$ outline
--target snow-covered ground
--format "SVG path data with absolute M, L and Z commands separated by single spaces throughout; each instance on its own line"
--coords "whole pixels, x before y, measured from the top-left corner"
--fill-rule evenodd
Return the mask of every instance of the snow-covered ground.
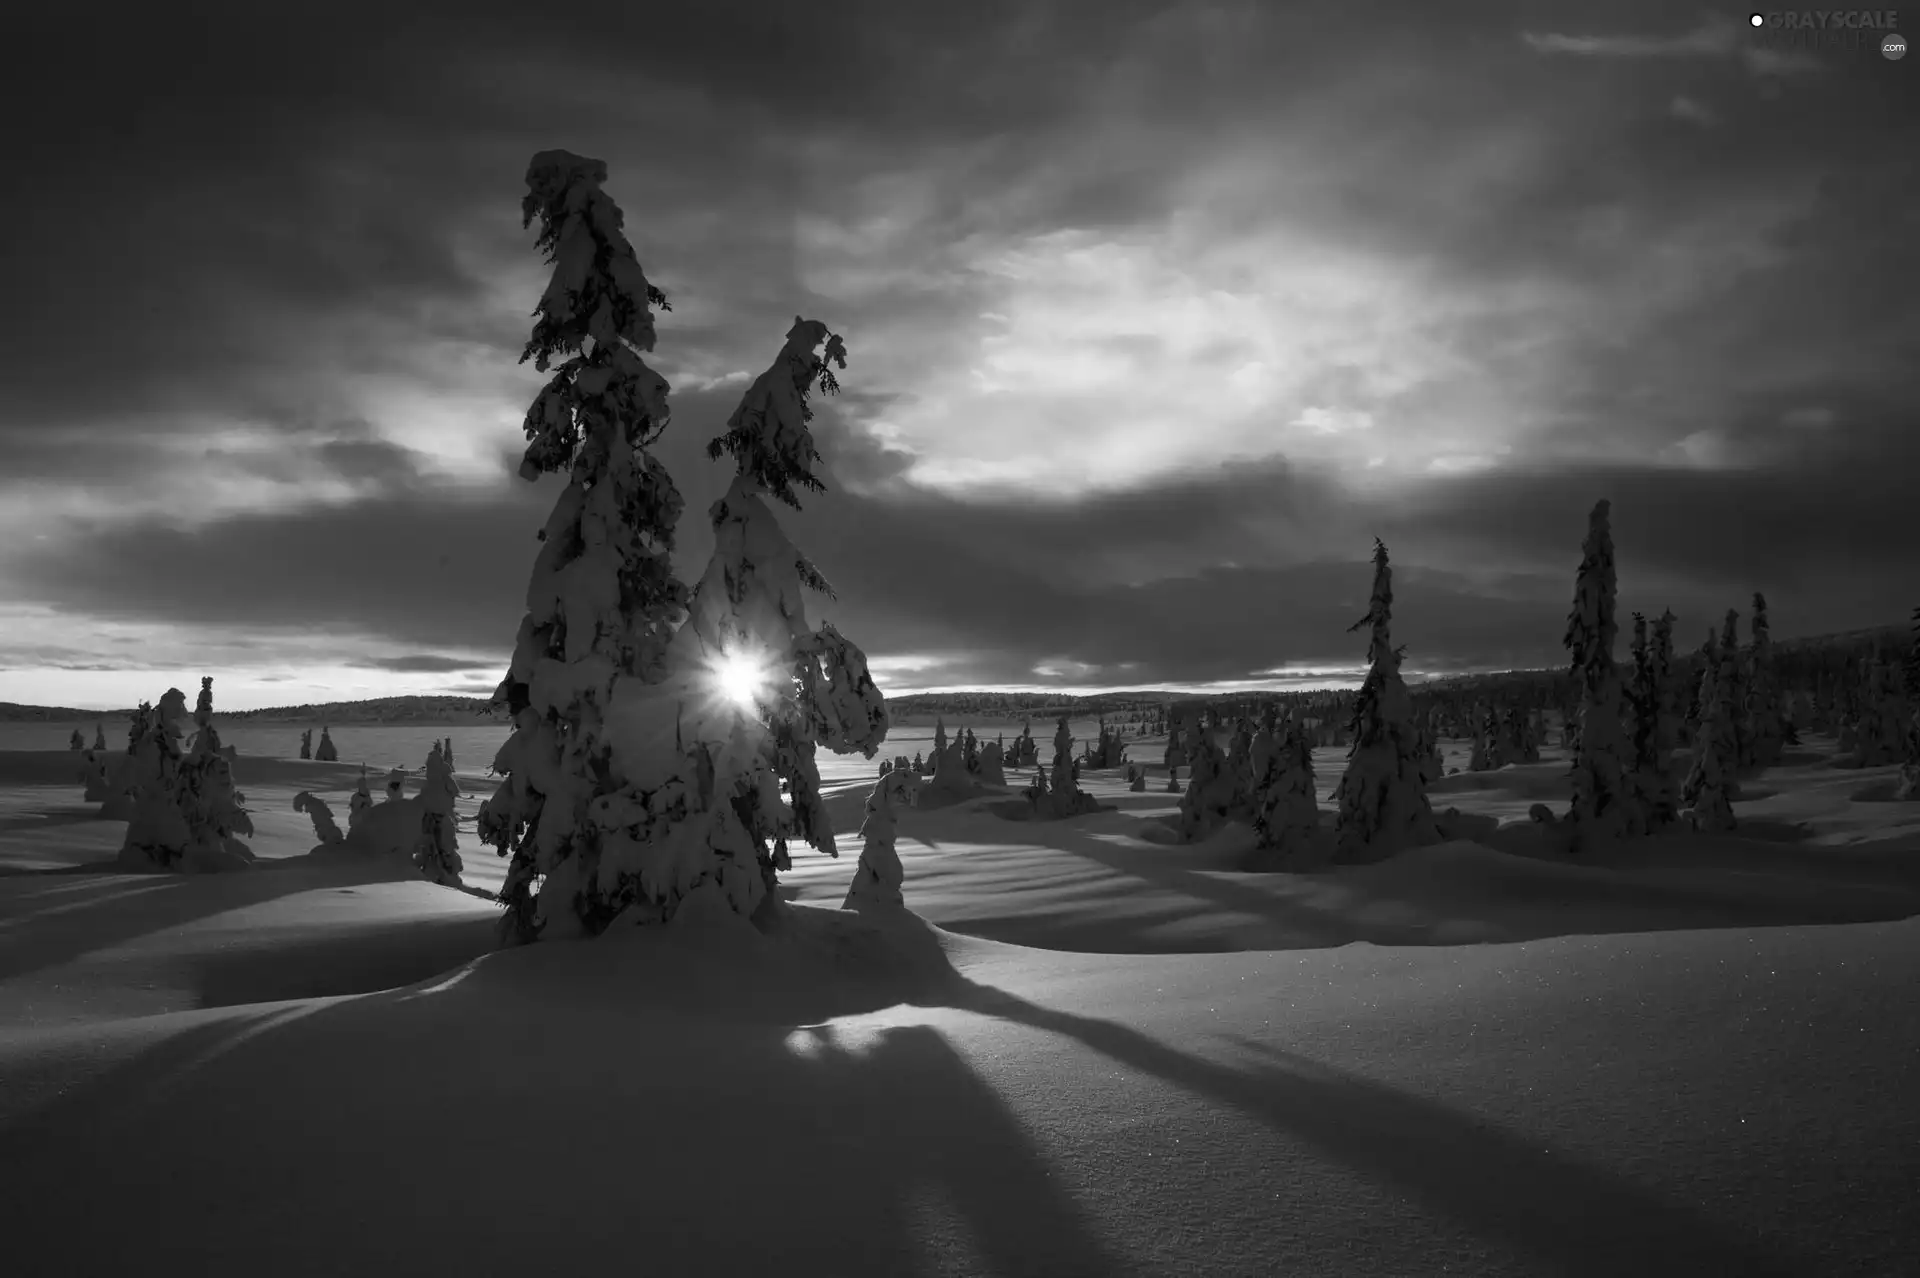
M 1893 769 L 1832 770 L 1822 740 L 1747 784 L 1734 836 L 1667 836 L 1576 865 L 1529 854 L 1528 806 L 1567 803 L 1565 758 L 1441 781 L 1433 803 L 1523 824 L 1369 866 L 1305 875 L 1239 873 L 1244 828 L 1191 848 L 1165 844 L 1161 742 L 1132 748 L 1155 773 L 1138 795 L 1115 773 L 1086 773 L 1083 785 L 1116 810 L 1058 823 L 1006 822 L 972 803 L 897 814 L 908 914 L 837 911 L 855 867 L 864 781 L 828 783 L 841 859 L 796 850 L 788 928 L 767 938 L 731 917 L 586 942 L 491 952 L 495 906 L 470 893 L 303 857 L 315 837 L 291 796 L 311 790 L 343 817 L 358 766 L 241 755 L 234 770 L 256 825 L 256 870 L 196 878 L 103 873 L 126 827 L 91 815 L 66 750 L 0 752 L 0 1201 L 12 1274 L 554 1273 L 928 1275 L 1903 1274 L 1920 1254 L 1920 1106 L 1913 1089 L 1920 1052 L 1920 805 L 1883 801 Z M 501 865 L 472 835 L 487 759 L 456 744 L 467 884 L 493 891 Z M 1315 757 L 1323 802 L 1340 776 L 1337 750 Z

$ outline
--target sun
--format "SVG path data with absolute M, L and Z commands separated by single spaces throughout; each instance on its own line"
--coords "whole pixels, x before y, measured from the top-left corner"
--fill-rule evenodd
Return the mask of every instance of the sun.
M 713 664 L 713 677 L 720 694 L 741 708 L 754 709 L 770 684 L 770 672 L 766 663 L 749 651 L 735 650 L 722 654 Z

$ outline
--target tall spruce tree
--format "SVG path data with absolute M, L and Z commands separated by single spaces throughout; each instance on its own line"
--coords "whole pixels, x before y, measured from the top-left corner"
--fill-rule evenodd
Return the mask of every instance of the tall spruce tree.
M 1373 554 L 1374 576 L 1368 613 L 1349 627 L 1349 634 L 1364 627 L 1369 630 L 1369 671 L 1353 702 L 1348 765 L 1335 791 L 1337 856 L 1343 860 L 1378 859 L 1417 845 L 1438 842 L 1439 834 L 1424 786 L 1421 747 L 1412 720 L 1410 697 L 1400 671 L 1402 653 L 1391 641 L 1391 571 L 1387 547 L 1377 537 Z
M 1743 767 L 1770 767 L 1779 761 L 1785 738 L 1780 703 L 1780 694 L 1774 670 L 1766 601 L 1760 591 L 1752 595 L 1752 616 L 1750 625 L 1752 637 L 1742 709 L 1743 729 L 1741 743 Z
M 565 473 L 568 479 L 544 527 L 510 666 L 492 700 L 511 714 L 514 730 L 492 764 L 504 779 L 479 813 L 478 836 L 510 860 L 499 900 L 507 907 L 506 940 L 528 941 L 559 919 L 561 932 L 596 931 L 644 892 L 636 880 L 601 873 L 601 832 L 589 818 L 589 805 L 624 786 L 610 759 L 604 717 L 617 679 L 658 680 L 666 644 L 685 615 L 686 588 L 673 574 L 669 558 L 683 502 L 666 470 L 647 449 L 668 425 L 667 384 L 640 356 L 656 345 L 652 306 L 668 309 L 666 296 L 648 281 L 626 236 L 622 211 L 602 188 L 608 167 L 601 161 L 554 149 L 535 154 L 527 170 L 522 226 L 539 221 L 538 245 L 554 268 L 521 359 L 551 376 L 526 413 L 522 479 Z
M 1571 672 L 1579 694 L 1579 743 L 1571 770 L 1573 798 L 1567 817 L 1574 851 L 1594 842 L 1646 833 L 1648 826 L 1646 807 L 1630 780 L 1633 754 L 1623 728 L 1621 684 L 1612 653 L 1616 634 L 1617 581 L 1610 523 L 1610 502 L 1602 499 L 1591 512 L 1564 643 L 1571 656 Z
M 688 619 L 671 640 L 661 681 L 626 680 L 617 688 L 610 716 L 614 761 L 633 783 L 629 793 L 606 799 L 604 818 L 623 871 L 637 875 L 646 899 L 633 903 L 637 922 L 670 917 L 687 894 L 709 883 L 738 914 L 779 910 L 775 874 L 790 867 L 790 837 L 837 857 L 835 834 L 821 797 L 816 747 L 874 758 L 889 728 L 886 707 L 861 650 L 826 622 L 814 629 L 807 621 L 804 589 L 834 598 L 828 582 L 787 537 L 764 498 L 800 508 L 795 490 L 826 491 L 812 466 L 820 459 L 810 432 L 812 389 L 838 390 L 831 369 L 845 366 L 845 345 L 820 322 L 796 318 L 774 363 L 751 386 L 708 454 L 733 457 L 737 472 L 727 492 L 710 507 L 715 549 L 691 602 Z

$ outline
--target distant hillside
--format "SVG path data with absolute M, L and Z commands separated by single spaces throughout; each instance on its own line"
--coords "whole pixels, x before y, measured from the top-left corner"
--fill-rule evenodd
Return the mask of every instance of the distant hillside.
M 216 723 L 245 722 L 317 722 L 329 724 L 403 723 L 432 723 L 490 717 L 486 698 L 439 696 L 406 696 L 354 702 L 338 702 L 238 711 L 216 709 Z M 83 722 L 129 719 L 135 711 L 131 708 L 108 711 L 22 705 L 0 701 L 0 722 Z
M 131 717 L 132 709 L 111 711 L 88 710 L 65 707 L 49 707 L 26 705 L 8 702 L 0 702 L 0 723 L 45 722 L 77 722 L 94 719 L 110 719 Z
M 891 717 L 898 721 L 924 716 L 947 715 L 989 719 L 1043 718 L 1066 713 L 1075 718 L 1160 707 L 1184 698 L 1184 694 L 1153 690 L 1136 690 L 1073 697 L 1056 693 L 1003 693 L 983 691 L 908 694 L 886 698 Z
M 416 723 L 487 718 L 492 718 L 488 698 L 433 696 L 405 696 L 354 702 L 336 702 L 218 713 L 216 721 L 268 721 L 319 722 L 327 724 Z

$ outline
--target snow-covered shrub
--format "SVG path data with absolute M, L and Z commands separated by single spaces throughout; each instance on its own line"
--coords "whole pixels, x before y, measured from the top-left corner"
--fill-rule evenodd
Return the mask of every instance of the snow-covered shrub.
M 911 799 L 911 784 L 906 775 L 889 774 L 878 781 L 865 804 L 865 818 L 858 833 L 864 843 L 855 874 L 842 908 L 853 908 L 861 904 L 902 905 L 903 870 L 895 847 L 896 825 L 895 808 L 907 806 Z
M 130 868 L 166 868 L 200 871 L 246 868 L 255 857 L 239 836 L 254 834 L 242 794 L 234 787 L 229 759 L 212 724 L 211 677 L 204 678 L 194 716 L 197 729 L 190 752 L 182 758 L 174 741 L 180 718 L 172 709 L 184 706 L 184 695 L 173 689 L 162 700 L 162 713 L 155 718 L 157 729 L 150 737 L 161 765 L 159 780 L 141 787 L 118 860 Z
M 295 811 L 307 813 L 312 821 L 317 842 L 315 850 L 340 844 L 346 838 L 334 818 L 329 805 L 323 800 L 307 791 L 299 791 L 294 797 L 292 806 Z

